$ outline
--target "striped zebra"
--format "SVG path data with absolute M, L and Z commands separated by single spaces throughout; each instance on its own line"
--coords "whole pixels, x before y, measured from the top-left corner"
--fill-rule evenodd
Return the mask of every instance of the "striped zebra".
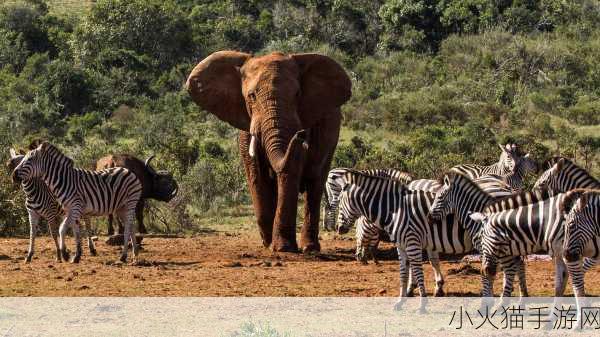
M 542 174 L 535 183 L 534 188 L 546 188 L 559 193 L 566 192 L 573 189 L 600 189 L 600 181 L 592 176 L 584 169 L 578 166 L 567 158 L 561 157 L 554 157 L 545 163 L 546 170 Z
M 414 179 L 409 173 L 394 169 L 382 169 L 356 170 L 348 168 L 333 168 L 329 173 L 326 181 L 325 188 L 323 228 L 327 231 L 331 231 L 335 229 L 336 216 L 339 200 L 339 195 L 344 184 L 343 177 L 346 172 L 355 171 L 369 175 L 385 177 L 397 180 L 403 183 L 408 183 Z
M 22 181 L 21 186 L 26 198 L 25 205 L 28 215 L 30 227 L 30 234 L 28 252 L 24 262 L 30 263 L 34 254 L 35 237 L 36 237 L 40 220 L 45 219 L 47 223 L 49 232 L 54 242 L 56 250 L 56 262 L 62 262 L 57 235 L 59 224 L 63 217 L 63 213 L 62 209 L 47 186 L 42 179 L 37 178 Z M 25 156 L 24 154 L 18 154 L 12 147 L 9 152 L 10 156 L 7 166 L 11 173 L 20 163 Z M 88 245 L 91 255 L 96 255 L 95 245 L 88 234 Z
M 59 228 L 59 246 L 63 259 L 69 259 L 65 244 L 65 239 L 67 228 L 72 227 L 76 242 L 76 253 L 71 262 L 79 263 L 81 255 L 81 241 L 78 221 L 82 218 L 104 215 L 117 214 L 124 225 L 124 244 L 120 260 L 126 263 L 129 239 L 132 239 L 133 255 L 134 260 L 137 253 L 137 248 L 131 227 L 136 205 L 141 195 L 141 184 L 133 173 L 123 168 L 117 168 L 100 171 L 91 171 L 74 168 L 73 160 L 63 154 L 58 148 L 47 142 L 43 142 L 35 149 L 27 153 L 18 166 L 14 170 L 12 175 L 15 182 L 20 182 L 41 177 L 65 212 L 65 217 Z
M 563 256 L 566 262 L 567 268 L 572 281 L 573 291 L 575 295 L 577 303 L 577 311 L 580 315 L 581 302 L 581 297 L 585 297 L 584 276 L 585 271 L 582 267 L 582 257 L 586 256 L 596 259 L 600 258 L 600 190 L 593 190 L 578 189 L 570 191 L 561 206 L 565 215 L 565 237 L 563 243 Z
M 338 231 L 343 228 L 350 228 L 359 217 L 364 216 L 367 221 L 386 231 L 397 247 L 400 263 L 400 297 L 395 307 L 399 310 L 406 299 L 409 273 L 407 267 L 410 262 L 410 276 L 416 281 L 421 297 L 420 311 L 425 311 L 426 297 L 422 266 L 422 249 L 426 250 L 430 257 L 430 261 L 434 269 L 436 281 L 436 294 L 441 290 L 443 279 L 436 253 L 463 254 L 472 250 L 471 240 L 468 234 L 458 222 L 451 217 L 452 221 L 442 221 L 433 225 L 429 225 L 427 217 L 431 203 L 435 197 L 435 193 L 411 190 L 401 183 L 394 180 L 365 175 L 358 172 L 347 172 L 344 176 L 345 185 L 340 196 L 338 220 Z
M 376 257 L 381 231 L 376 225 L 365 220 L 362 217 L 358 219 L 356 227 L 356 239 L 357 245 L 356 249 L 357 255 L 357 260 L 366 264 L 370 255 L 377 264 Z M 493 197 L 496 198 L 508 196 L 512 194 L 512 188 L 503 181 L 502 177 L 491 175 L 485 175 L 473 180 L 478 186 Z M 419 190 L 427 192 L 437 192 L 443 184 L 437 180 L 425 179 L 414 180 L 407 184 L 408 190 Z M 412 288 L 409 287 L 409 294 L 412 294 Z M 370 253 L 367 256 L 366 252 Z
M 465 164 L 452 167 L 450 170 L 467 176 L 472 179 L 485 175 L 496 175 L 505 178 L 507 183 L 515 190 L 521 190 L 523 186 L 523 179 L 528 172 L 537 172 L 537 164 L 529 157 L 529 153 L 523 154 L 516 144 L 507 144 L 504 146 L 498 144 L 502 152 L 498 162 L 488 166 L 484 166 L 472 164 Z
M 564 293 L 566 282 L 568 277 L 566 267 L 562 257 L 562 252 L 564 233 L 564 215 L 561 205 L 570 192 L 554 195 L 548 190 L 535 190 L 530 192 L 524 192 L 498 201 L 488 206 L 481 212 L 475 212 L 470 215 L 472 219 L 483 223 L 481 244 L 482 248 L 482 267 L 484 275 L 488 280 L 482 295 L 488 297 L 493 295 L 493 281 L 496 271 L 496 266 L 500 263 L 506 275 L 503 296 L 509 296 L 516 270 L 510 266 L 514 257 L 523 256 L 530 254 L 549 254 L 555 262 L 555 297 L 561 297 Z
M 545 188 L 551 190 L 556 193 L 561 193 L 576 189 L 600 189 L 600 181 L 592 176 L 584 169 L 580 167 L 568 159 L 563 157 L 554 157 L 547 161 L 543 166 L 547 168 L 537 180 L 534 186 L 535 189 Z M 583 268 L 586 272 L 599 262 L 594 258 L 585 258 Z
M 495 185 L 486 185 L 477 183 L 466 176 L 459 173 L 451 172 L 444 177 L 444 183 L 437 193 L 430 209 L 429 218 L 434 221 L 439 221 L 452 213 L 456 215 L 458 219 L 465 229 L 470 235 L 475 249 L 480 252 L 482 251 L 481 242 L 481 223 L 473 221 L 469 216 L 471 212 L 481 212 L 498 198 L 507 195 L 498 193 L 495 197 L 485 189 L 487 188 L 494 192 Z M 518 271 L 521 296 L 528 296 L 525 273 L 525 267 L 522 258 L 514 258 L 510 266 Z M 484 181 L 494 182 L 496 178 L 492 177 L 493 179 Z M 488 281 L 482 277 L 482 284 Z M 510 187 L 506 186 L 509 191 Z

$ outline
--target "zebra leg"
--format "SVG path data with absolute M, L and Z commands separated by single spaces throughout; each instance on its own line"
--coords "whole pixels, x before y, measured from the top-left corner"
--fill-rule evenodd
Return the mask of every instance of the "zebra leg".
M 91 219 L 88 217 L 84 219 L 84 220 L 88 246 L 90 253 L 91 256 L 95 256 L 97 255 L 97 251 L 96 250 L 95 245 L 92 239 L 92 232 Z
M 525 261 L 524 257 L 516 257 L 518 258 L 514 258 L 513 262 L 517 269 L 519 281 L 520 293 L 520 297 L 529 297 L 528 292 L 526 278 L 526 272 Z
M 555 266 L 555 297 L 562 297 L 566 288 L 568 277 L 567 267 L 565 263 L 562 258 L 563 257 L 558 256 L 554 256 Z
M 409 271 L 409 276 L 407 290 L 407 296 L 409 297 L 413 297 L 414 295 L 414 291 L 417 287 L 415 275 L 414 276 L 412 268 L 410 268 L 411 264 L 410 261 L 407 261 L 407 268 Z
M 81 258 L 82 252 L 81 235 L 80 230 L 80 226 L 79 221 L 74 221 L 73 224 L 73 233 L 75 238 L 76 244 L 76 249 L 75 256 L 71 259 L 70 263 L 79 263 Z
M 394 307 L 395 310 L 397 311 L 401 310 L 402 306 L 406 302 L 407 294 L 407 285 L 409 276 L 408 263 L 407 257 L 405 252 L 399 248 L 397 248 L 399 258 L 400 268 L 400 294 L 398 299 Z
M 65 240 L 68 228 L 72 225 L 74 217 L 73 213 L 69 211 L 63 220 L 59 228 L 59 246 L 62 258 L 65 262 L 69 261 L 69 254 L 66 248 Z
M 145 234 L 147 234 L 147 230 L 144 224 L 144 214 L 145 200 L 141 198 L 136 206 L 135 215 L 137 221 L 139 234 L 140 233 Z M 134 233 L 135 235 L 135 230 Z
M 110 236 L 114 235 L 114 231 L 113 222 L 114 218 L 113 214 L 109 214 L 108 216 L 107 233 Z
M 593 258 L 584 258 L 583 265 L 583 271 L 584 273 L 588 271 L 592 268 L 597 264 L 598 260 Z
M 512 296 L 515 275 L 518 270 L 518 266 L 513 264 L 514 258 L 508 257 L 507 259 L 501 262 L 501 264 L 503 271 L 503 290 L 500 301 L 500 305 L 506 305 L 508 302 L 508 298 Z
M 60 248 L 57 236 L 58 228 L 58 222 L 56 218 L 57 217 L 54 217 L 50 219 L 47 219 L 48 226 L 48 230 L 54 242 L 56 250 L 56 261 L 61 263 L 61 259 Z
M 28 210 L 30 228 L 30 232 L 28 252 L 26 257 L 25 260 L 26 263 L 30 263 L 32 259 L 34 252 L 34 250 L 35 238 L 37 234 L 37 230 L 39 223 L 40 217 L 36 212 L 32 210 Z
M 416 279 L 417 285 L 419 289 L 420 297 L 420 306 L 417 312 L 420 313 L 426 313 L 427 296 L 425 288 L 424 279 L 424 275 L 422 265 L 422 252 L 420 244 L 417 249 L 409 253 L 408 258 L 411 264 L 410 267 L 411 271 Z
M 124 230 L 124 241 L 122 253 L 120 259 L 124 263 L 127 261 L 128 247 L 129 242 L 131 241 L 132 249 L 132 258 L 133 262 L 135 262 L 137 255 L 138 250 L 135 235 L 135 231 L 132 231 L 132 224 L 134 220 L 135 213 L 135 209 L 127 209 L 129 210 L 119 212 L 118 216 L 120 220 L 123 224 Z
M 378 245 L 379 241 L 374 241 L 376 242 L 371 242 L 368 248 L 369 248 L 369 251 L 370 255 L 374 262 L 374 264 L 378 265 L 379 263 L 378 258 L 377 260 L 378 250 Z
M 585 301 L 584 278 L 585 273 L 582 267 L 582 261 L 583 260 L 579 259 L 575 261 L 566 261 L 567 270 L 569 275 L 571 275 L 573 290 L 575 296 L 577 308 L 577 323 L 573 326 L 576 327 L 581 326 L 580 322 L 581 318 L 581 308 L 587 305 L 584 302 Z
M 439 257 L 438 253 L 433 252 L 429 252 L 429 255 L 430 263 L 434 271 L 435 276 L 436 286 L 434 294 L 435 297 L 443 297 L 445 294 L 443 288 L 444 283 L 443 274 L 442 275 L 440 264 Z

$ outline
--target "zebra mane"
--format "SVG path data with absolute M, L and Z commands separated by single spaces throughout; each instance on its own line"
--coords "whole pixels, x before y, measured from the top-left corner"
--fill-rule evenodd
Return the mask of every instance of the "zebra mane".
M 600 190 L 594 189 L 574 189 L 564 194 L 566 194 L 559 206 L 560 211 L 564 213 L 568 213 L 574 206 L 576 201 L 584 195 L 589 195 L 600 196 Z
M 499 212 L 504 210 L 513 209 L 527 205 L 533 204 L 552 197 L 555 195 L 551 190 L 545 188 L 541 188 L 530 191 L 523 191 L 500 199 L 493 202 L 487 206 L 484 210 L 484 212 L 492 213 Z
M 474 189 L 486 195 L 491 198 L 491 196 L 485 191 L 476 183 L 466 175 L 463 174 L 459 172 L 451 171 L 447 171 L 442 177 L 438 179 L 438 183 L 439 183 L 444 186 L 444 177 L 448 177 L 452 181 L 457 178 L 461 179 Z
M 358 171 L 354 169 L 350 169 L 343 175 L 346 177 L 352 178 L 350 179 L 345 179 L 349 182 L 355 182 L 356 180 L 357 179 L 351 179 L 353 178 L 361 177 L 369 179 L 379 180 L 390 181 L 395 182 L 401 185 L 403 185 L 401 182 L 388 176 L 381 176 L 371 175 Z
M 51 158 L 55 160 L 58 159 L 62 159 L 62 162 L 68 167 L 72 168 L 74 165 L 74 161 L 69 157 L 62 153 L 62 151 L 52 144 L 46 141 L 45 141 L 36 148 L 36 150 L 48 155 Z
M 561 160 L 563 160 L 564 165 L 562 169 L 563 171 L 565 167 L 570 167 L 570 170 L 574 171 L 576 175 L 588 177 L 596 181 L 598 185 L 600 185 L 600 181 L 591 175 L 588 171 L 581 167 L 576 164 L 566 157 L 556 156 L 545 162 L 546 170 L 549 170 Z

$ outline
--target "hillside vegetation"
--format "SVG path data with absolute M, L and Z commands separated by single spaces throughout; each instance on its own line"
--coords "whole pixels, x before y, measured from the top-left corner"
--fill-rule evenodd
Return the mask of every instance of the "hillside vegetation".
M 95 160 L 106 153 L 127 152 L 143 157 L 156 153 L 156 167 L 172 171 L 180 182 L 180 194 L 172 204 L 152 204 L 151 230 L 159 231 L 198 231 L 208 215 L 222 219 L 247 214 L 248 197 L 236 145 L 236 130 L 196 107 L 183 87 L 186 77 L 195 64 L 215 50 L 230 49 L 262 54 L 277 50 L 288 52 L 317 52 L 330 55 L 343 64 L 353 80 L 353 98 L 343 107 L 344 121 L 341 140 L 336 153 L 334 166 L 395 167 L 412 172 L 419 177 L 434 177 L 455 164 L 471 162 L 490 164 L 500 155 L 496 142 L 518 141 L 540 161 L 557 154 L 571 157 L 598 176 L 600 169 L 600 2 L 595 0 L 504 0 L 494 1 L 472 0 L 290 0 L 103 0 L 80 2 L 80 7 L 63 1 L 20 0 L 0 2 L 0 158 L 7 160 L 9 146 L 26 147 L 33 139 L 42 138 L 57 144 L 82 167 L 93 167 Z M 0 175 L 0 236 L 27 233 L 23 195 L 6 174 Z

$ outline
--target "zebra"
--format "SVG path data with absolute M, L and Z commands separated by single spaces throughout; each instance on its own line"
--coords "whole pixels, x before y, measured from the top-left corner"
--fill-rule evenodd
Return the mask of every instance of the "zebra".
M 57 238 L 58 226 L 63 217 L 63 213 L 62 209 L 47 186 L 42 179 L 38 178 L 31 179 L 22 181 L 21 186 L 26 198 L 25 205 L 28 215 L 30 227 L 30 234 L 28 252 L 25 258 L 25 263 L 31 263 L 34 253 L 35 237 L 36 237 L 40 219 L 45 219 L 47 223 L 49 232 L 54 242 L 56 250 L 56 262 L 62 262 L 58 241 Z M 16 150 L 12 148 L 9 150 L 10 158 L 6 165 L 11 173 L 16 168 L 25 156 L 24 154 L 18 154 Z M 88 245 L 91 255 L 95 256 L 97 253 L 93 241 L 88 234 Z
M 528 172 L 537 172 L 538 167 L 535 161 L 531 159 L 529 153 L 523 155 L 516 144 L 507 144 L 504 146 L 498 144 L 502 152 L 498 162 L 488 166 L 484 166 L 472 164 L 465 164 L 454 166 L 450 170 L 467 176 L 472 179 L 485 175 L 497 175 L 505 178 L 507 183 L 515 190 L 521 190 L 523 186 L 523 179 Z
M 374 224 L 367 221 L 362 217 L 358 219 L 356 227 L 356 243 L 357 241 L 356 254 L 357 260 L 366 265 L 369 256 L 371 256 L 376 262 L 377 247 L 379 243 L 380 229 Z M 472 181 L 487 193 L 496 198 L 511 195 L 513 191 L 511 187 L 505 183 L 502 177 L 493 175 L 485 175 Z M 419 190 L 427 192 L 437 192 L 442 185 L 438 180 L 424 179 L 414 180 L 407 184 L 408 190 Z M 409 294 L 412 294 L 412 288 L 409 287 Z M 367 256 L 366 252 L 370 253 Z
M 573 291 L 576 298 L 578 316 L 582 306 L 580 302 L 585 295 L 584 284 L 584 274 L 586 270 L 582 268 L 582 257 L 585 256 L 596 259 L 600 258 L 600 190 L 596 190 L 576 189 L 569 192 L 561 206 L 565 215 L 565 237 L 563 243 L 563 256 L 566 262 L 568 272 L 572 281 Z
M 495 185 L 488 185 L 482 184 L 470 179 L 466 176 L 459 173 L 450 172 L 444 176 L 444 184 L 438 191 L 432 204 L 430 209 L 429 218 L 433 221 L 439 221 L 444 218 L 449 214 L 454 213 L 470 235 L 474 246 L 477 251 L 481 252 L 481 224 L 472 220 L 468 215 L 472 212 L 481 211 L 504 194 L 498 193 L 494 196 L 485 189 L 495 191 Z M 525 273 L 525 267 L 522 259 L 519 257 L 513 260 L 511 266 L 518 270 L 521 296 L 528 296 Z M 491 176 L 492 179 L 483 181 L 494 182 L 496 178 Z M 482 284 L 485 284 L 486 279 L 482 279 Z M 509 191 L 510 187 L 506 186 Z
M 555 297 L 561 297 L 564 292 L 568 276 L 565 264 L 561 256 L 564 236 L 564 213 L 560 206 L 570 192 L 555 195 L 549 190 L 535 190 L 530 192 L 523 192 L 496 202 L 488 206 L 481 212 L 475 212 L 470 215 L 472 219 L 483 223 L 481 244 L 482 248 L 482 268 L 484 276 L 488 279 L 484 286 L 483 296 L 490 297 L 493 293 L 493 279 L 495 275 L 497 263 L 502 266 L 506 275 L 503 296 L 509 296 L 515 271 L 510 265 L 514 257 L 523 256 L 535 253 L 544 253 L 550 255 L 555 263 Z
M 592 176 L 584 169 L 578 166 L 567 158 L 561 157 L 554 157 L 545 163 L 547 170 L 543 172 L 534 185 L 534 188 L 546 188 L 559 193 L 568 191 L 574 189 L 600 189 L 600 181 Z
M 344 184 L 343 177 L 346 172 L 358 170 L 347 168 L 335 168 L 329 171 L 325 186 L 323 229 L 327 231 L 332 231 L 335 227 L 336 216 L 339 199 L 339 195 Z M 403 183 L 410 183 L 413 179 L 412 175 L 406 172 L 394 169 L 371 169 L 369 170 L 362 170 L 358 171 L 368 175 L 379 176 L 395 179 Z
M 63 209 L 65 216 L 59 228 L 59 246 L 63 259 L 68 260 L 68 255 L 65 245 L 65 238 L 67 229 L 72 226 L 76 242 L 76 252 L 71 262 L 78 263 L 81 257 L 81 242 L 78 219 L 102 215 L 117 214 L 124 225 L 124 243 L 120 261 L 127 262 L 128 240 L 132 239 L 133 255 L 134 261 L 137 254 L 137 246 L 131 230 L 131 225 L 137 203 L 141 195 L 141 183 L 133 173 L 123 168 L 117 168 L 100 171 L 91 171 L 74 168 L 74 161 L 65 155 L 56 147 L 48 142 L 44 142 L 35 149 L 27 153 L 20 163 L 14 170 L 12 176 L 15 183 L 37 178 L 41 178 L 45 183 Z
M 545 188 L 551 190 L 556 193 L 561 193 L 576 189 L 600 189 L 600 181 L 592 176 L 584 169 L 580 167 L 565 157 L 554 157 L 545 162 L 546 171 L 543 172 L 534 185 L 535 189 Z M 584 261 L 583 270 L 587 271 L 597 264 L 597 259 L 593 258 L 586 258 Z
M 427 250 L 434 270 L 436 281 L 436 296 L 443 286 L 443 279 L 439 265 L 438 253 L 462 254 L 472 250 L 471 240 L 468 234 L 453 216 L 433 225 L 429 225 L 427 218 L 430 206 L 436 194 L 428 192 L 408 189 L 405 185 L 397 181 L 349 171 L 344 176 L 345 185 L 340 196 L 338 220 L 338 230 L 350 228 L 357 218 L 364 216 L 367 221 L 385 230 L 396 245 L 398 251 L 400 263 L 400 297 L 395 307 L 398 311 L 406 300 L 408 275 L 407 262 L 410 262 L 410 274 L 416 281 L 421 297 L 420 311 L 425 311 L 426 299 L 422 266 L 422 249 Z

